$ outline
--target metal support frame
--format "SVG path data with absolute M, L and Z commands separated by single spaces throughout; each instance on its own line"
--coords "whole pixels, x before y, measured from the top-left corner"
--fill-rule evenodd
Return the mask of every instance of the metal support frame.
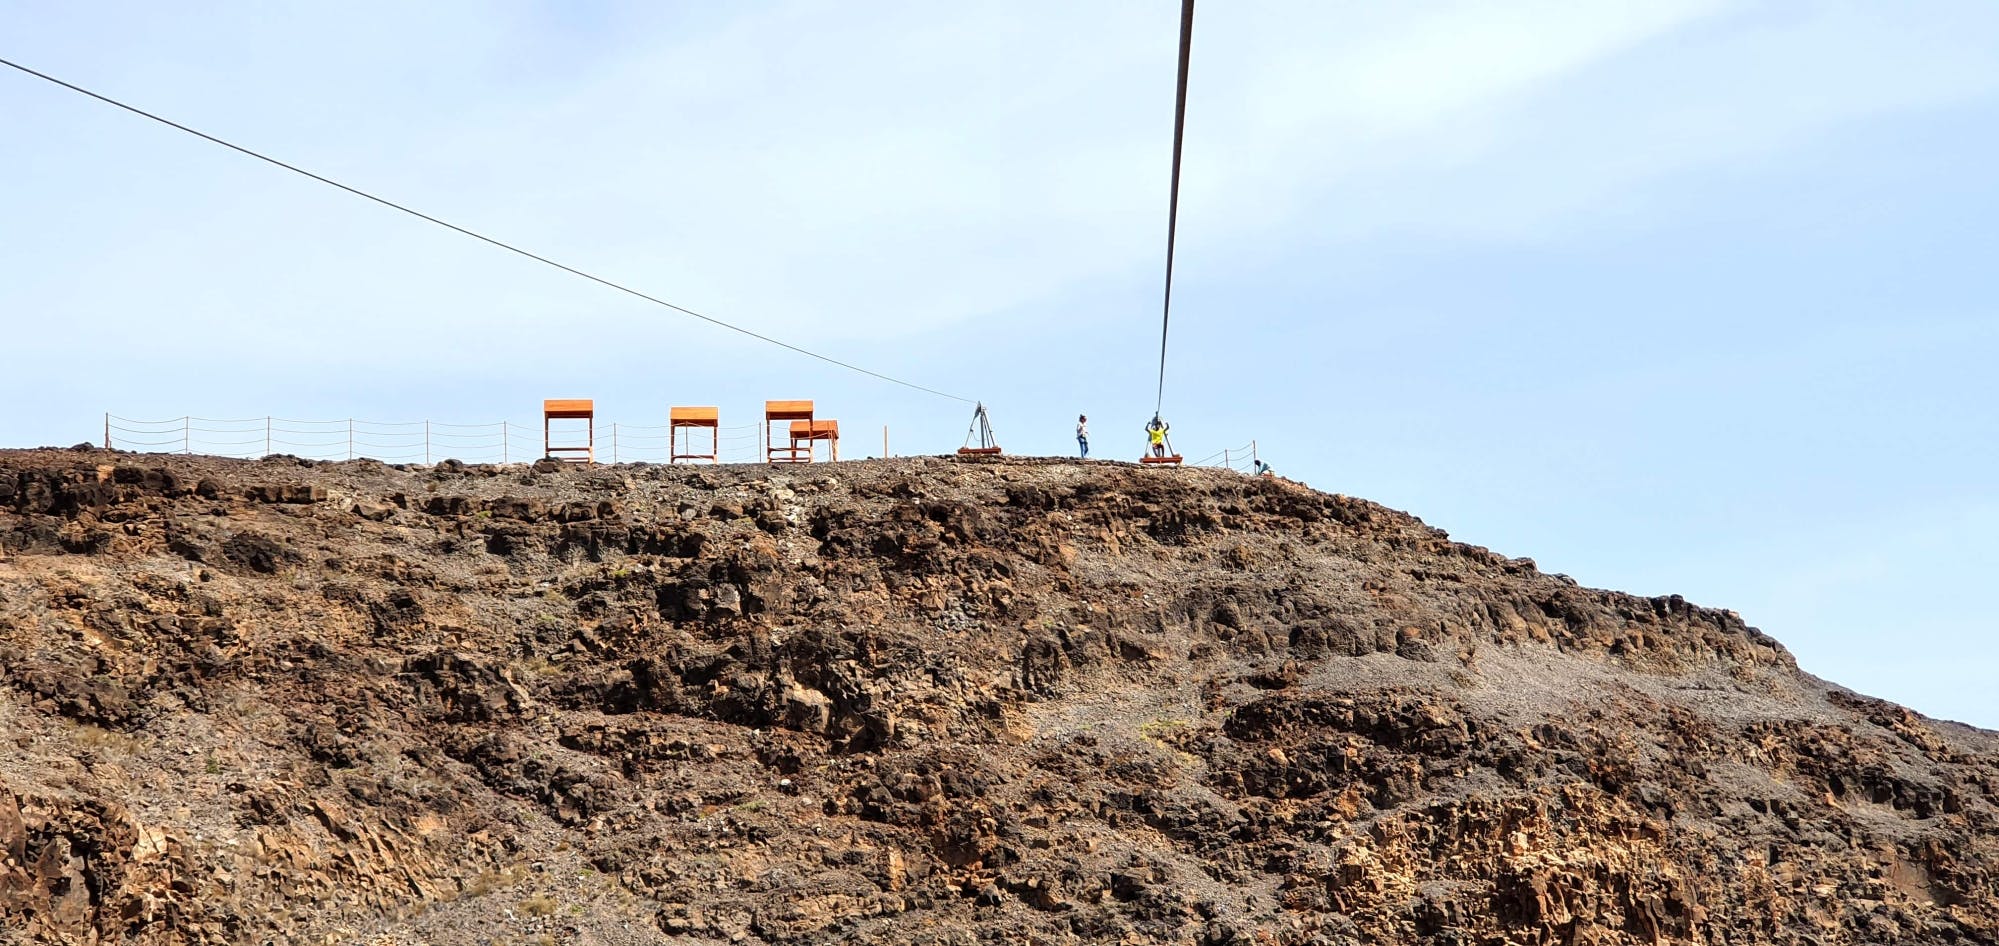
M 1003 451 L 997 442 L 989 421 L 988 413 L 981 402 L 976 405 L 975 410 L 965 443 L 957 452 L 961 455 L 1001 455 Z M 971 445 L 975 435 L 978 439 L 980 444 L 975 447 Z
M 1150 451 L 1150 443 L 1148 442 L 1146 454 L 1140 458 L 1140 463 L 1146 465 L 1181 465 L 1183 459 L 1171 445 L 1170 431 L 1162 431 L 1162 442 L 1164 449 L 1164 456 L 1154 456 Z M 1148 434 L 1151 428 L 1148 424 Z

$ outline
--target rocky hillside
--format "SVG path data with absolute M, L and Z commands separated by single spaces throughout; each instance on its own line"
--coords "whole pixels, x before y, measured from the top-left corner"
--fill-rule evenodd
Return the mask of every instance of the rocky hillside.
M 1727 611 L 1589 589 L 1363 501 L 1218 471 L 1050 461 L 913 459 L 805 467 L 416 468 L 129 455 L 83 450 L 0 453 L 0 940 L 39 943 L 1156 943 L 1223 944 L 1991 943 L 1999 940 L 1999 740 L 1804 676 L 1783 648 Z

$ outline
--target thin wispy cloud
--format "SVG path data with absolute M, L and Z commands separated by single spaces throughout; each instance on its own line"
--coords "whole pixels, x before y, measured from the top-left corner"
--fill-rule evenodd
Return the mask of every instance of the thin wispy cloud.
M 881 4 L 784 3 L 584 45 L 603 54 L 511 69 L 549 27 L 543 15 L 402 15 L 409 37 L 342 70 L 337 84 L 279 64 L 284 48 L 323 28 L 337 38 L 367 18 L 298 13 L 219 25 L 202 45 L 243 51 L 206 74 L 163 53 L 120 64 L 107 79 L 172 112 L 177 79 L 202 93 L 190 118 L 332 173 L 687 302 L 806 340 L 892 338 L 1004 312 L 1086 282 L 1157 268 L 1172 22 L 1147 5 Z M 1271 4 L 1203 10 L 1186 175 L 1190 246 L 1263 253 L 1303 232 L 1352 237 L 1409 229 L 1488 238 L 1525 233 L 1677 171 L 1763 153 L 1853 118 L 1987 90 L 1999 68 L 1958 33 L 1858 8 L 1795 15 L 1713 1 L 1627 4 Z M 93 156 L 98 172 L 187 200 L 103 232 L 112 266 L 195 303 L 192 318 L 227 320 L 281 298 L 367 329 L 415 329 L 435 341 L 485 326 L 582 320 L 611 301 L 380 213 L 189 142 L 165 142 L 154 129 L 92 130 L 173 154 L 170 165 L 133 168 L 114 152 Z M 514 74 L 507 98 L 465 107 L 469 78 Z M 502 291 L 472 307 L 445 305 L 484 285 Z M 1666 66 L 1646 58 L 1661 43 L 1687 57 Z M 423 67 L 391 60 L 424 45 Z

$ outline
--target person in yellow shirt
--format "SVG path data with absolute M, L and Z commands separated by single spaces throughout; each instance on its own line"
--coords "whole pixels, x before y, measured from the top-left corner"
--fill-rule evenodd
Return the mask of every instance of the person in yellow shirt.
M 1166 436 L 1171 424 L 1164 423 L 1156 413 L 1153 419 L 1146 425 L 1152 457 L 1166 457 Z

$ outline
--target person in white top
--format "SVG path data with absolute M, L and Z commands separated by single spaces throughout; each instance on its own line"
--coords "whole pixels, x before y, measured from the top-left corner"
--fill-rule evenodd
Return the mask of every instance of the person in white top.
M 1087 416 L 1079 415 L 1076 432 L 1081 458 L 1087 458 L 1089 450 L 1087 424 Z

